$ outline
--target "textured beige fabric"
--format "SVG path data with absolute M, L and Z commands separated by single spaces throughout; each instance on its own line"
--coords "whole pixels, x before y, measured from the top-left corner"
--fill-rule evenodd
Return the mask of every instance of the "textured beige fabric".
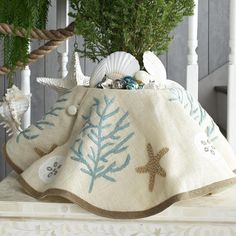
M 9 159 L 14 158 L 13 163 L 20 168 L 18 169 L 24 170 L 32 164 L 36 160 L 41 156 L 35 151 L 35 147 L 45 153 L 49 151 L 53 145 L 60 146 L 66 142 L 70 134 L 72 128 L 74 124 L 75 117 L 68 114 L 67 109 L 69 106 L 74 104 L 79 107 L 81 102 L 86 93 L 86 90 L 81 90 L 78 94 L 77 92 L 71 93 L 71 92 L 64 95 L 59 98 L 56 103 L 45 115 L 43 119 L 30 126 L 28 129 L 24 130 L 21 134 L 10 139 L 7 144 L 6 149 Z
M 100 214 L 106 211 L 113 212 L 105 215 L 113 217 L 113 213 L 124 212 L 117 217 L 128 218 L 141 217 L 158 212 L 179 199 L 185 192 L 185 197 L 201 196 L 235 181 L 235 174 L 231 171 L 236 168 L 236 159 L 229 145 L 220 132 L 217 126 L 199 104 L 184 89 L 174 82 L 168 82 L 168 87 L 158 90 L 138 90 L 134 91 L 120 90 L 105 90 L 77 87 L 68 95 L 64 108 L 58 116 L 44 119 L 56 124 L 51 128 L 45 128 L 39 136 L 29 141 L 22 134 L 19 142 L 14 138 L 7 143 L 7 153 L 12 162 L 24 170 L 21 181 L 27 190 L 37 196 L 50 194 L 64 196 L 94 212 Z M 59 145 L 53 151 L 40 158 L 35 154 L 35 147 L 47 152 L 53 144 Z M 67 114 L 66 109 L 72 104 L 78 106 L 77 114 L 73 116 Z M 132 216 L 128 212 L 143 212 L 156 207 L 154 211 Z M 33 134 L 36 129 L 33 125 L 29 130 L 29 134 Z

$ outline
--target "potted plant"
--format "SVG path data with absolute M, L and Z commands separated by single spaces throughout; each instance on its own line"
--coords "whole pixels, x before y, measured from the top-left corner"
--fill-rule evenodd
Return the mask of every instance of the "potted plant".
M 142 63 L 142 56 L 145 51 L 150 50 L 157 54 L 161 54 L 167 50 L 170 42 L 173 37 L 169 34 L 183 18 L 185 16 L 193 14 L 194 0 L 108 0 L 71 0 L 71 6 L 75 12 L 69 14 L 76 19 L 76 34 L 82 35 L 84 38 L 85 49 L 81 51 L 82 55 L 91 59 L 94 61 L 99 61 L 103 57 L 115 51 L 125 51 L 130 53 L 136 57 L 141 65 Z
M 193 14 L 194 0 L 98 0 L 70 0 L 71 6 L 73 10 L 70 14 L 75 20 L 75 33 L 83 36 L 85 45 L 84 50 L 81 50 L 82 56 L 87 57 L 95 61 L 99 61 L 102 57 L 106 56 L 115 51 L 125 51 L 130 53 L 136 57 L 142 65 L 142 56 L 145 50 L 153 50 L 157 55 L 166 51 L 171 40 L 170 32 L 184 17 Z M 27 65 L 28 48 L 30 33 L 31 29 L 35 28 L 44 29 L 46 24 L 50 0 L 37 0 L 33 1 L 23 0 L 22 1 L 14 0 L 10 1 L 6 0 L 0 0 L 0 22 L 9 24 L 13 26 L 13 33 L 10 35 L 0 35 L 4 42 L 4 65 L 13 69 L 19 60 Z M 22 27 L 26 29 L 26 37 L 19 37 L 13 34 L 18 29 Z

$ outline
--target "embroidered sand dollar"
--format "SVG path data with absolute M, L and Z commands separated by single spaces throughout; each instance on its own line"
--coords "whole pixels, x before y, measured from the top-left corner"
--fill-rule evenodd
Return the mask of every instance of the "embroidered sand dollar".
M 210 160 L 216 160 L 220 159 L 220 155 L 216 148 L 213 144 L 208 138 L 206 134 L 202 132 L 202 133 L 197 134 L 195 137 L 195 144 L 197 148 L 200 152 L 202 156 Z
M 48 183 L 52 182 L 55 178 L 56 176 L 59 172 L 62 166 L 65 159 L 65 157 L 58 155 L 56 155 L 51 157 L 42 164 L 39 168 L 38 173 L 40 178 L 43 182 Z

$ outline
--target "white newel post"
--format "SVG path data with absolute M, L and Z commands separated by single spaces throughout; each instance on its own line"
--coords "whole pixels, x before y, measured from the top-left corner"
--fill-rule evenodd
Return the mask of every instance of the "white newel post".
M 68 72 L 67 68 L 68 58 L 68 41 L 67 39 L 64 43 L 57 48 L 58 56 L 58 60 L 59 68 L 58 73 L 60 78 L 65 78 Z M 57 22 L 56 20 L 57 28 L 63 28 L 67 26 L 69 22 L 69 15 L 68 17 L 69 9 L 69 0 L 60 0 L 58 1 L 57 2 Z
M 189 17 L 188 28 L 188 55 L 187 76 L 187 80 L 186 85 L 187 91 L 191 93 L 197 100 L 198 98 L 198 80 L 199 75 L 198 60 L 198 56 L 196 50 L 198 46 L 198 0 L 193 1 L 195 2 L 194 15 Z
M 230 0 L 230 39 L 229 43 L 231 51 L 229 57 L 229 71 L 228 86 L 228 90 L 227 115 L 227 136 L 228 140 L 232 147 L 235 153 L 236 153 L 236 0 Z
M 25 129 L 30 126 L 31 122 L 31 97 L 30 82 L 30 78 L 31 72 L 29 66 L 26 66 L 21 72 L 21 89 L 23 93 L 24 94 L 28 96 L 30 104 L 28 109 L 23 116 L 22 123 L 22 129 Z M 31 51 L 31 47 L 29 45 L 29 52 Z

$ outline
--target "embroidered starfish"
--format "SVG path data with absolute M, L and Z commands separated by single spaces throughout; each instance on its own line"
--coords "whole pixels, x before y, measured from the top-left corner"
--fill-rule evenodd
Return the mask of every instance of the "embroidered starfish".
M 163 148 L 159 151 L 157 155 L 154 155 L 153 149 L 150 143 L 148 144 L 147 145 L 147 150 L 149 158 L 149 159 L 148 163 L 144 166 L 138 167 L 136 168 L 136 172 L 141 173 L 149 173 L 149 191 L 152 192 L 154 187 L 155 179 L 155 177 L 157 174 L 163 177 L 167 176 L 165 170 L 160 166 L 160 162 L 161 158 L 170 150 L 167 148 Z
M 42 157 L 52 152 L 57 146 L 56 144 L 53 144 L 50 149 L 46 152 L 45 152 L 40 149 L 36 147 L 35 146 L 34 150 L 40 157 Z

